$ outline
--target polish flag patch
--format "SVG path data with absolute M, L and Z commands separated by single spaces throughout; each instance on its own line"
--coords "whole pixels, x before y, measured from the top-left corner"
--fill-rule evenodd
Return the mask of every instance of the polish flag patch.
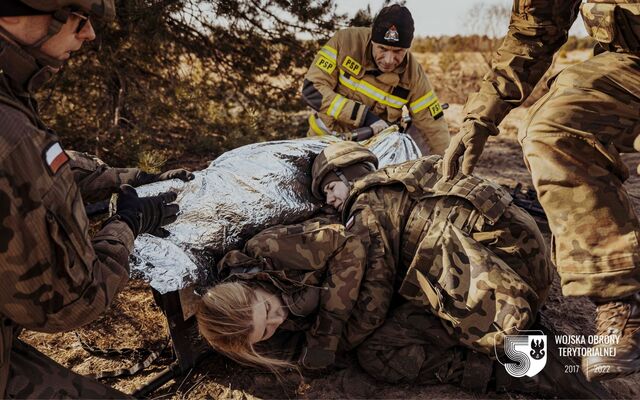
M 347 222 L 345 225 L 345 226 L 347 230 L 351 228 L 353 225 L 355 221 L 355 216 L 352 216 Z
M 54 142 L 45 149 L 43 154 L 43 158 L 51 174 L 54 175 L 59 171 L 61 167 L 65 165 L 69 160 L 68 156 L 62 148 L 59 142 Z

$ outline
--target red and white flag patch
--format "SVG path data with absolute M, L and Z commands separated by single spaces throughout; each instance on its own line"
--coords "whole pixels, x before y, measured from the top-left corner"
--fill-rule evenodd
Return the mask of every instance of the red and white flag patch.
M 351 228 L 353 225 L 355 221 L 355 216 L 353 216 L 346 222 L 345 226 L 347 230 Z
M 69 161 L 69 157 L 62 148 L 59 142 L 54 142 L 47 147 L 44 151 L 43 156 L 44 161 L 52 175 L 55 175 L 60 169 L 63 166 Z

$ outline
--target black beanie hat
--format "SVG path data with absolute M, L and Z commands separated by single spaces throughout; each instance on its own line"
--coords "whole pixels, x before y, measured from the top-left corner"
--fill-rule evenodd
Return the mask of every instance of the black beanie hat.
M 48 14 L 48 13 L 34 9 L 26 5 L 18 0 L 0 0 L 0 17 L 11 16 L 17 16 L 40 15 L 44 15 Z
M 410 48 L 413 39 L 414 31 L 414 22 L 410 12 L 406 7 L 396 4 L 386 7 L 381 10 L 374 20 L 372 27 L 372 41 L 379 44 L 396 47 L 406 48 Z

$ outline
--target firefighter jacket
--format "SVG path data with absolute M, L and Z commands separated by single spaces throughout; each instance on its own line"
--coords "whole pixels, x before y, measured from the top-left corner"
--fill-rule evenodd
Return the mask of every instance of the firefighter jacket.
M 413 126 L 418 129 L 432 154 L 443 154 L 449 143 L 449 134 L 442 107 L 425 72 L 411 52 L 408 52 L 405 60 L 395 71 L 388 73 L 381 73 L 377 68 L 372 55 L 371 28 L 348 28 L 339 31 L 320 49 L 306 75 L 302 91 L 303 100 L 315 111 L 309 118 L 310 128 L 309 135 L 321 135 L 348 132 L 360 127 L 369 125 L 381 119 L 391 123 L 397 122 L 402 118 L 404 106 L 413 120 Z

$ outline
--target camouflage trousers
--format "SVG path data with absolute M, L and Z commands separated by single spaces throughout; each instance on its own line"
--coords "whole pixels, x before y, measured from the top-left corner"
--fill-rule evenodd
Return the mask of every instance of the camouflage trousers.
M 619 153 L 638 151 L 640 142 L 640 56 L 607 52 L 568 68 L 558 75 L 547 94 L 531 108 L 527 121 L 519 133 L 525 161 L 530 172 L 541 203 L 547 215 L 553 236 L 552 251 L 562 282 L 563 294 L 569 296 L 589 296 L 600 301 L 623 297 L 640 291 L 640 251 L 638 237 L 640 226 L 627 193 L 622 185 L 630 173 L 621 160 Z
M 16 399 L 56 399 L 60 398 L 113 399 L 122 399 L 131 397 L 117 390 L 89 378 L 77 374 L 55 362 L 32 347 L 15 338 L 10 357 L 10 368 L 7 387 L 3 398 Z
M 421 307 L 410 303 L 406 303 L 392 311 L 385 324 L 357 348 L 358 362 L 365 371 L 376 379 L 391 383 L 404 383 L 413 382 L 421 384 L 455 384 L 479 392 L 484 392 L 492 374 L 493 361 L 486 355 L 480 354 L 461 346 L 443 327 L 441 320 Z

